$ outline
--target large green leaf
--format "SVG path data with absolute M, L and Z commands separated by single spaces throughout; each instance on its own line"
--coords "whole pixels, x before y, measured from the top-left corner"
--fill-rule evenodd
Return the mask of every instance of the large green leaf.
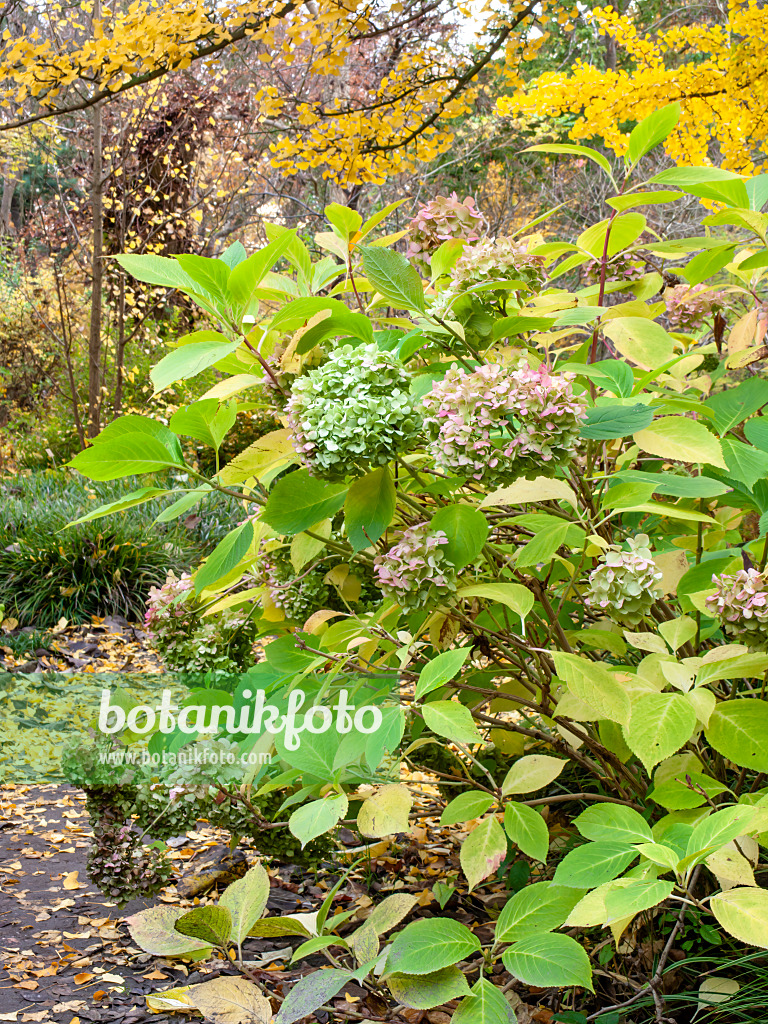
M 709 498 L 724 494 L 729 491 L 729 487 L 720 481 L 704 476 L 689 477 L 663 473 L 654 473 L 632 470 L 628 470 L 615 475 L 615 479 L 619 481 L 646 483 L 653 486 L 653 493 L 664 494 L 678 497 Z
M 334 793 L 322 799 L 311 801 L 302 805 L 290 815 L 288 826 L 291 833 L 299 839 L 303 848 L 308 842 L 329 831 L 346 815 L 348 807 L 348 799 L 344 793 Z
M 511 974 L 525 984 L 543 988 L 573 986 L 579 986 L 592 991 L 591 969 L 588 955 L 580 945 L 570 936 L 554 933 L 547 933 L 542 935 L 531 935 L 520 940 L 506 950 L 502 957 L 504 965 Z
M 425 303 L 422 283 L 418 273 L 405 257 L 387 248 L 369 245 L 360 247 L 364 271 L 369 281 L 385 300 L 396 308 L 422 312 L 425 308 Z
M 191 378 L 209 368 L 235 351 L 241 343 L 240 339 L 229 341 L 224 336 L 212 331 L 199 331 L 192 335 L 201 339 L 178 347 L 165 356 L 152 370 L 150 375 L 156 394 L 178 381 Z
M 606 922 L 625 919 L 656 906 L 671 895 L 674 888 L 674 882 L 635 878 L 616 879 L 617 884 L 608 888 L 605 895 Z
M 555 651 L 553 655 L 558 676 L 577 698 L 594 710 L 596 717 L 609 719 L 624 725 L 630 720 L 630 702 L 626 693 L 620 686 L 615 676 L 600 664 L 575 655 Z
M 743 698 L 719 703 L 710 717 L 705 733 L 708 741 L 716 751 L 739 767 L 759 772 L 768 772 L 768 704 L 753 698 Z
M 593 804 L 573 820 L 582 837 L 594 841 L 609 841 L 627 844 L 652 841 L 651 827 L 637 810 L 618 804 L 603 802 Z
M 317 1009 L 336 996 L 343 986 L 356 977 L 352 971 L 334 968 L 319 971 L 314 971 L 300 979 L 290 990 L 282 1004 L 279 1013 L 275 1019 L 275 1024 L 292 1024 L 314 1013 Z
M 508 607 L 523 619 L 527 616 L 533 606 L 534 600 L 532 593 L 520 584 L 508 583 L 475 584 L 461 588 L 456 593 L 456 597 L 470 598 L 477 597 L 492 602 L 497 602 Z
M 504 831 L 494 816 L 490 815 L 482 820 L 470 833 L 462 844 L 460 852 L 460 863 L 468 882 L 470 891 L 478 884 L 497 870 L 507 855 L 507 841 Z
M 183 407 L 173 414 L 169 423 L 172 430 L 181 435 L 190 436 L 217 450 L 221 445 L 224 438 L 234 424 L 237 416 L 237 402 L 233 399 L 221 405 L 218 400 L 214 398 L 198 401 Z
M 740 941 L 753 946 L 768 948 L 768 892 L 763 888 L 746 886 L 733 888 L 715 895 L 710 902 L 710 909 L 718 921 L 726 931 Z
M 630 134 L 628 143 L 627 154 L 628 163 L 634 165 L 645 155 L 665 140 L 678 123 L 681 112 L 681 107 L 679 103 L 672 103 L 654 111 L 644 119 L 637 124 Z
M 606 323 L 603 330 L 621 356 L 630 362 L 648 371 L 655 370 L 673 360 L 677 354 L 674 340 L 657 322 L 641 317 L 620 317 Z
M 440 549 L 458 570 L 471 563 L 480 554 L 487 537 L 489 525 L 484 514 L 470 505 L 454 504 L 441 508 L 432 518 L 430 527 L 433 532 L 442 531 L 447 537 L 449 542 Z
M 718 850 L 736 838 L 749 832 L 752 824 L 758 812 L 755 807 L 743 804 L 738 804 L 716 811 L 695 825 L 688 841 L 686 856 L 691 857 L 709 850 Z
M 605 406 L 589 409 L 586 418 L 580 426 L 580 433 L 582 437 L 595 440 L 606 440 L 626 437 L 648 426 L 653 420 L 653 411 L 646 405 L 640 403 L 630 406 Z
M 524 804 L 510 801 L 505 805 L 504 828 L 509 839 L 517 845 L 524 854 L 540 862 L 545 863 L 547 859 L 549 847 L 549 832 L 546 822 L 537 809 Z
M 525 937 L 556 929 L 565 922 L 571 912 L 583 896 L 583 890 L 557 885 L 550 881 L 530 883 L 510 898 L 502 910 L 496 924 L 495 937 L 497 942 L 512 942 Z
M 68 526 L 72 526 L 97 519 L 102 517 L 120 512 L 147 502 L 153 499 L 171 493 L 166 489 L 162 488 L 146 487 L 130 493 L 120 499 L 102 506 L 72 521 Z
M 231 915 L 231 940 L 239 945 L 244 939 L 265 910 L 270 891 L 270 882 L 267 871 L 258 863 L 249 869 L 244 876 L 228 885 L 219 901 L 219 906 L 226 908 Z
M 177 435 L 161 422 L 138 414 L 128 414 L 114 419 L 104 427 L 96 437 L 92 439 L 92 444 L 97 445 L 117 440 L 129 434 L 144 433 L 152 436 L 166 447 L 177 463 L 183 464 L 184 460 L 181 446 Z
M 143 473 L 153 473 L 169 467 L 184 465 L 158 440 L 148 433 L 129 433 L 110 441 L 94 445 L 78 453 L 67 465 L 90 479 L 97 481 L 106 481 Z
M 590 889 L 613 879 L 623 872 L 638 856 L 638 852 L 625 844 L 607 841 L 599 841 L 585 844 L 569 852 L 558 864 L 554 877 L 555 884 L 580 889 Z
M 309 475 L 306 469 L 300 469 L 278 480 L 271 490 L 268 501 L 261 514 L 261 519 L 280 534 L 291 535 L 304 531 L 323 520 L 334 516 L 344 504 L 348 488 L 343 484 L 330 484 Z
M 445 808 L 440 819 L 440 824 L 444 827 L 478 818 L 486 812 L 495 802 L 493 795 L 475 790 L 461 793 L 450 801 Z
M 481 977 L 473 986 L 469 995 L 462 1000 L 452 1016 L 452 1024 L 516 1024 L 517 1018 L 510 1004 L 496 985 Z
M 465 663 L 471 652 L 471 647 L 462 647 L 441 653 L 434 658 L 421 670 L 416 686 L 414 696 L 418 699 L 452 679 Z
M 731 438 L 726 438 L 721 441 L 723 456 L 728 467 L 730 477 L 745 484 L 746 488 L 751 492 L 758 480 L 765 480 L 768 476 L 768 454 L 760 449 Z
M 376 543 L 392 521 L 396 506 L 396 492 L 391 473 L 386 466 L 372 471 L 352 483 L 347 494 L 344 506 L 346 534 L 354 550 L 359 551 Z
M 469 987 L 463 972 L 455 965 L 450 965 L 429 974 L 416 976 L 398 973 L 390 974 L 386 980 L 391 993 L 397 1003 L 417 1010 L 430 1009 L 460 997 L 469 993 Z
M 642 450 L 666 459 L 676 460 L 686 463 L 705 463 L 727 470 L 720 443 L 702 422 L 692 420 L 682 416 L 666 416 L 656 420 L 648 427 L 634 434 L 634 440 Z
M 683 694 L 659 693 L 646 695 L 632 703 L 630 722 L 623 727 L 623 735 L 629 747 L 640 759 L 648 773 L 656 765 L 679 750 L 691 737 L 697 725 L 697 719 L 693 707 Z
M 177 919 L 174 924 L 175 930 L 183 935 L 199 940 L 203 943 L 223 947 L 231 940 L 232 919 L 229 910 L 225 907 L 213 905 L 198 906 Z
M 452 741 L 464 744 L 471 744 L 481 742 L 482 738 L 475 725 L 471 713 L 467 707 L 455 701 L 436 701 L 423 705 L 422 712 L 425 723 L 431 731 Z
M 126 922 L 133 942 L 146 952 L 156 956 L 169 957 L 183 957 L 197 960 L 207 958 L 211 951 L 211 945 L 178 933 L 174 927 L 176 921 L 187 913 L 187 908 L 163 905 L 159 905 L 138 912 L 127 918 Z
M 250 521 L 246 521 L 223 538 L 197 571 L 194 577 L 196 594 L 211 586 L 228 575 L 240 562 L 249 550 L 254 534 L 253 525 Z
M 230 272 L 227 284 L 227 291 L 235 315 L 238 319 L 249 310 L 259 286 L 266 275 L 290 246 L 296 234 L 295 230 L 288 230 L 263 248 L 235 266 Z
M 558 777 L 568 764 L 566 760 L 542 754 L 521 756 L 511 767 L 502 784 L 502 795 L 525 794 L 535 791 L 549 785 Z
M 479 939 L 464 925 L 454 920 L 443 918 L 434 918 L 416 921 L 406 926 L 404 930 L 396 935 L 390 948 L 386 963 L 386 973 L 425 975 L 449 966 L 453 966 L 480 950 L 481 946 Z
M 176 259 L 154 255 L 121 254 L 115 257 L 116 261 L 137 280 L 153 285 L 186 291 L 195 290 L 195 282 L 184 270 Z

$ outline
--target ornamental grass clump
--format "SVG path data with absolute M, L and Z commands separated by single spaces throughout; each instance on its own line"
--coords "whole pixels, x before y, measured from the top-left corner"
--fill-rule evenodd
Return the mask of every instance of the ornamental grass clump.
M 333 352 L 322 366 L 297 379 L 292 386 L 288 412 L 294 448 L 311 474 L 331 480 L 342 479 L 345 475 L 360 476 L 372 468 L 384 465 L 413 446 L 422 425 L 409 391 L 410 377 L 395 356 L 381 351 L 373 344 L 357 346 L 345 345 Z
M 425 426 L 430 436 L 429 451 L 441 471 L 471 478 L 492 485 L 510 482 L 531 471 L 541 474 L 570 460 L 577 451 L 580 424 L 585 416 L 585 404 L 572 390 L 572 375 L 553 375 L 543 366 L 533 370 L 526 365 L 511 370 L 499 364 L 487 364 L 470 373 L 453 366 L 422 400 Z
M 723 623 L 732 637 L 742 640 L 751 647 L 765 649 L 768 644 L 768 580 L 765 573 L 753 568 L 739 570 L 733 574 L 713 575 L 712 581 L 716 588 L 715 594 L 707 597 L 705 603 L 709 612 Z
M 376 557 L 374 564 L 375 579 L 384 596 L 394 599 L 404 611 L 414 611 L 424 607 L 429 603 L 442 601 L 452 596 L 456 589 L 456 571 L 442 548 L 448 544 L 448 537 L 441 531 L 431 531 L 429 523 L 423 522 L 405 530 L 399 541 L 384 554 Z
M 600 612 L 621 625 L 638 626 L 650 612 L 655 602 L 663 596 L 659 583 L 663 575 L 653 560 L 647 534 L 639 534 L 636 538 L 627 540 L 627 551 L 611 550 L 601 556 L 600 563 L 590 574 L 587 602 L 594 611 Z

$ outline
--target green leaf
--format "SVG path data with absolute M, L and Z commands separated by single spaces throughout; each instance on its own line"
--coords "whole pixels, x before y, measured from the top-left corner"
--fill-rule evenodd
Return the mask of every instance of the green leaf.
M 520 584 L 502 583 L 500 584 L 481 584 L 460 588 L 456 593 L 456 597 L 469 598 L 477 597 L 488 601 L 502 603 L 524 619 L 533 607 L 534 597 L 528 589 Z
M 601 440 L 621 438 L 628 436 L 648 426 L 653 420 L 653 412 L 648 405 L 636 404 L 632 406 L 603 406 L 587 410 L 587 415 L 580 427 L 581 436 L 588 439 Z
M 222 299 L 224 296 L 230 272 L 228 265 L 220 259 L 204 257 L 196 254 L 181 254 L 174 257 L 187 275 L 205 291 L 209 293 L 212 297 Z
M 119 417 L 106 425 L 96 437 L 92 439 L 92 444 L 97 445 L 119 439 L 129 434 L 144 433 L 152 436 L 165 446 L 178 464 L 183 464 L 184 460 L 183 454 L 179 439 L 175 433 L 162 423 L 148 417 L 136 414 L 129 414 Z
M 139 505 L 158 497 L 163 496 L 171 492 L 163 488 L 146 487 L 130 493 L 115 501 L 102 506 L 74 520 L 66 525 L 71 526 L 90 521 L 123 511 Z
M 523 756 L 516 761 L 507 774 L 502 784 L 502 796 L 530 793 L 549 785 L 561 774 L 568 762 L 562 759 L 540 754 Z
M 459 963 L 481 949 L 480 941 L 466 926 L 454 920 L 443 918 L 431 918 L 413 922 L 395 936 L 386 961 L 386 973 L 425 975 Z
M 455 965 L 451 965 L 425 975 L 414 976 L 398 973 L 390 974 L 386 980 L 391 993 L 397 1003 L 415 1009 L 430 1009 L 460 997 L 469 993 L 469 987 L 463 972 Z
M 589 842 L 569 852 L 558 864 L 554 877 L 555 884 L 581 889 L 591 889 L 615 878 L 625 870 L 639 855 L 636 850 L 621 843 L 608 841 Z
M 678 123 L 681 113 L 681 107 L 679 103 L 673 103 L 654 111 L 634 127 L 630 134 L 627 151 L 627 162 L 632 165 L 636 164 L 640 159 L 666 139 Z
M 690 809 L 701 806 L 707 802 L 707 798 L 712 798 L 726 791 L 726 787 L 721 783 L 698 772 L 689 771 L 681 774 L 682 778 L 677 777 L 668 779 L 655 785 L 649 793 L 650 798 L 668 810 Z M 687 785 L 689 778 L 691 786 Z
M 503 830 L 494 816 L 490 815 L 482 820 L 469 834 L 462 844 L 460 852 L 460 863 L 468 882 L 470 892 L 478 884 L 497 870 L 507 855 L 507 841 Z
M 292 813 L 288 821 L 289 830 L 301 843 L 303 848 L 308 842 L 329 831 L 344 817 L 348 809 L 348 799 L 344 793 L 334 793 L 322 799 L 311 801 L 301 806 Z
M 703 282 L 712 276 L 732 261 L 736 247 L 732 244 L 712 249 L 705 250 L 692 258 L 681 271 L 682 275 L 691 287 Z
M 630 720 L 630 702 L 626 693 L 620 688 L 614 675 L 601 665 L 593 661 L 575 655 L 558 652 L 552 652 L 559 678 L 566 684 L 570 692 L 593 709 L 597 717 L 609 719 L 624 725 Z
M 584 146 L 569 144 L 542 144 L 528 147 L 521 152 L 540 152 L 581 156 L 585 157 L 593 161 L 605 171 L 608 176 L 612 179 L 612 171 L 611 166 L 607 158 L 595 150 L 591 148 Z
M 731 477 L 745 484 L 750 493 L 758 480 L 764 480 L 768 475 L 768 453 L 730 438 L 726 438 L 721 442 L 723 454 Z
M 547 825 L 545 821 L 537 810 L 524 804 L 510 801 L 505 805 L 504 828 L 509 839 L 517 845 L 523 853 L 535 860 L 546 863 L 549 847 L 549 834 Z
M 404 256 L 390 249 L 369 245 L 360 247 L 364 271 L 368 280 L 387 302 L 396 308 L 424 312 L 425 304 L 422 283 L 418 273 Z
M 200 940 L 206 944 L 225 947 L 230 940 L 232 932 L 232 919 L 228 909 L 219 905 L 198 906 L 186 913 L 174 922 L 174 927 L 176 931 L 186 936 Z
M 249 520 L 226 535 L 206 559 L 194 575 L 195 595 L 200 593 L 228 575 L 240 562 L 249 550 L 254 535 L 253 524 Z
M 726 931 L 740 941 L 752 946 L 768 949 L 768 891 L 762 888 L 747 886 L 732 888 L 728 891 L 719 893 L 711 898 L 709 906 L 716 919 Z
M 231 269 L 232 269 L 247 258 L 247 253 L 244 247 L 240 241 L 235 241 L 226 248 L 219 258 Z M 267 228 L 268 234 L 270 230 Z
M 644 231 L 647 223 L 646 219 L 642 214 L 634 212 L 627 212 L 614 217 L 612 221 L 606 219 L 587 228 L 577 239 L 577 245 L 582 249 L 590 252 L 595 259 L 601 259 L 605 248 L 606 233 L 610 230 L 607 251 L 609 257 L 615 255 L 630 246 Z
M 553 933 L 548 933 L 541 935 L 532 935 L 520 940 L 506 950 L 502 956 L 503 964 L 511 974 L 525 984 L 544 988 L 555 987 L 578 986 L 593 991 L 589 958 L 581 946 L 570 936 Z
M 412 798 L 408 789 L 403 785 L 393 783 L 382 787 L 364 801 L 358 815 L 357 822 L 358 828 L 362 835 L 368 838 L 379 838 L 401 832 L 407 832 L 409 828 L 409 816 L 412 806 Z
M 516 1024 L 517 1018 L 510 1004 L 496 985 L 481 977 L 473 986 L 469 995 L 462 1000 L 452 1016 L 452 1024 Z
M 727 470 L 720 442 L 712 435 L 703 423 L 680 416 L 666 416 L 656 420 L 648 427 L 634 434 L 634 440 L 642 450 L 666 459 L 676 460 L 686 463 L 705 463 Z
M 353 481 L 347 494 L 344 507 L 345 513 L 345 525 L 347 536 L 355 552 L 362 550 L 377 542 L 391 523 L 393 518 L 396 506 L 396 492 L 391 473 L 386 466 L 372 471 L 360 478 Z
M 633 702 L 630 721 L 623 729 L 623 735 L 630 749 L 639 757 L 647 771 L 651 772 L 654 766 L 679 750 L 691 737 L 698 723 L 694 709 L 683 694 L 658 693 L 646 695 Z
M 143 473 L 153 473 L 169 467 L 182 465 L 158 439 L 146 433 L 129 433 L 111 441 L 94 445 L 78 453 L 67 465 L 94 481 L 106 481 Z
M 233 400 L 221 405 L 215 398 L 195 402 L 178 410 L 171 418 L 169 424 L 172 430 L 179 434 L 193 437 L 218 451 L 224 438 L 234 424 L 237 416 L 237 402 Z
M 300 469 L 278 480 L 271 489 L 268 501 L 261 514 L 261 519 L 278 533 L 284 535 L 292 535 L 308 529 L 322 520 L 333 517 L 343 506 L 348 488 L 343 484 L 330 484 L 309 475 L 306 469 Z
M 436 656 L 420 671 L 414 694 L 416 700 L 452 679 L 465 663 L 471 652 L 471 647 L 464 647 L 446 651 Z
M 281 1007 L 274 1024 L 292 1024 L 310 1015 L 321 1006 L 336 996 L 346 984 L 354 978 L 353 972 L 341 969 L 331 968 L 325 970 L 315 971 L 301 978 L 290 990 Z
M 669 897 L 674 889 L 674 882 L 631 878 L 616 879 L 616 884 L 608 887 L 605 896 L 606 922 L 620 920 L 632 917 L 641 912 L 650 909 Z
M 416 897 L 408 893 L 396 893 L 385 898 L 379 903 L 375 905 L 366 921 L 366 926 L 371 927 L 378 937 L 383 935 L 397 924 L 416 906 L 418 901 Z
M 179 264 L 176 259 L 154 255 L 123 254 L 113 258 L 133 277 L 140 281 L 153 285 L 186 291 L 194 288 L 195 283 Z
M 628 470 L 615 475 L 615 480 L 620 481 L 646 483 L 653 486 L 653 493 L 669 495 L 677 497 L 702 498 L 711 498 L 727 493 L 730 489 L 727 485 L 717 480 L 705 476 L 687 477 L 672 474 L 654 473 L 632 470 Z
M 267 871 L 258 863 L 249 869 L 244 876 L 227 886 L 219 901 L 219 906 L 228 910 L 231 917 L 231 941 L 240 945 L 248 934 L 253 926 L 261 917 L 266 907 L 270 891 L 270 882 Z
M 768 704 L 748 697 L 719 703 L 712 714 L 705 731 L 706 738 L 716 751 L 739 767 L 758 772 L 768 772 Z
M 611 197 L 605 200 L 606 204 L 614 209 L 621 211 L 639 206 L 662 204 L 674 201 L 682 197 L 681 191 L 663 190 L 644 192 L 631 192 L 624 195 Z
M 653 838 L 649 824 L 635 809 L 618 804 L 600 802 L 589 807 L 573 820 L 582 837 L 595 841 L 608 841 L 627 844 L 642 842 L 651 842 Z
M 714 421 L 718 431 L 721 436 L 753 415 L 768 403 L 768 382 L 760 377 L 752 377 L 736 385 L 716 393 L 706 399 L 704 405 L 714 411 Z
M 737 174 L 716 167 L 677 167 L 661 172 L 650 179 L 649 183 L 670 185 L 696 196 L 723 202 L 730 206 L 749 208 L 749 198 L 744 183 Z
M 222 335 L 212 331 L 200 331 L 189 337 L 200 337 L 201 340 L 182 345 L 170 352 L 150 371 L 150 377 L 154 387 L 154 394 L 157 394 L 172 384 L 195 376 L 234 352 L 241 343 L 240 338 L 230 342 Z
M 689 839 L 685 857 L 693 857 L 711 850 L 718 850 L 736 838 L 749 832 L 757 812 L 755 807 L 743 804 L 733 805 L 713 813 L 695 825 Z
M 176 921 L 187 913 L 187 908 L 163 905 L 158 905 L 129 916 L 126 921 L 133 942 L 146 952 L 156 956 L 177 957 L 188 957 L 192 959 L 205 959 L 211 954 L 211 944 L 203 945 L 198 941 L 193 941 L 177 932 L 174 927 Z
M 239 320 L 249 310 L 259 286 L 266 275 L 290 246 L 296 235 L 296 230 L 288 230 L 263 248 L 235 266 L 230 273 L 227 285 L 227 290 L 235 315 Z
M 569 547 L 578 549 L 583 547 L 586 536 L 584 529 L 576 525 L 549 515 L 530 514 L 516 517 L 512 522 L 533 527 L 535 536 L 518 550 L 514 565 L 519 569 L 532 565 L 548 564 L 563 544 Z
M 606 323 L 603 328 L 605 334 L 613 343 L 619 354 L 632 363 L 648 371 L 654 371 L 676 358 L 675 341 L 659 323 L 642 317 L 620 317 Z
M 464 744 L 472 744 L 482 742 L 482 737 L 475 726 L 471 713 L 467 707 L 455 701 L 436 701 L 423 705 L 422 712 L 425 723 L 431 731 L 452 741 Z
M 287 916 L 263 918 L 255 923 L 249 931 L 249 935 L 256 937 L 272 938 L 288 936 L 305 937 L 310 937 L 310 932 L 301 920 Z
M 455 504 L 441 508 L 431 519 L 430 527 L 432 531 L 442 531 L 448 537 L 448 543 L 440 549 L 458 570 L 472 562 L 480 553 L 488 535 L 489 525 L 483 513 L 470 505 Z
M 495 803 L 495 799 L 492 795 L 478 791 L 463 792 L 450 801 L 441 815 L 440 824 L 444 827 L 478 818 L 482 815 Z
M 324 211 L 327 219 L 338 231 L 339 235 L 347 242 L 360 228 L 362 224 L 362 217 L 359 212 L 350 208 L 337 203 L 333 203 L 326 206 Z
M 528 884 L 508 900 L 501 912 L 496 924 L 495 937 L 497 942 L 512 942 L 525 937 L 556 929 L 564 923 L 573 909 L 582 897 L 583 891 L 569 887 L 561 886 L 549 881 Z

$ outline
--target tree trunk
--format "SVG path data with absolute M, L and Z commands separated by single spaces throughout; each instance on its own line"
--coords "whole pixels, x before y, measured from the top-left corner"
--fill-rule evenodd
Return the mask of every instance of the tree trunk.
M 16 230 L 12 217 L 12 207 L 13 199 L 18 182 L 16 176 L 9 166 L 5 174 L 3 181 L 2 198 L 0 201 L 0 232 L 4 235 L 16 235 Z
M 88 349 L 89 359 L 88 402 L 88 436 L 93 437 L 99 433 L 100 426 L 102 330 L 103 246 L 103 214 L 102 195 L 103 181 L 102 154 L 103 136 L 101 104 L 97 104 L 93 111 L 93 143 L 94 147 L 92 169 L 93 178 L 91 195 L 92 201 L 92 268 L 91 275 L 92 289 Z

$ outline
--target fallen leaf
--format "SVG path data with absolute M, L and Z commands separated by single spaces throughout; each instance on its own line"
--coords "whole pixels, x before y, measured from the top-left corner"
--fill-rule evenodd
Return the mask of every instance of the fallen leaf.
M 63 888 L 66 890 L 74 890 L 86 887 L 78 882 L 78 870 L 67 874 L 64 879 L 63 884 Z
M 76 984 L 81 985 L 86 983 L 92 980 L 96 976 L 92 973 L 88 972 L 82 972 L 74 976 L 74 980 Z

